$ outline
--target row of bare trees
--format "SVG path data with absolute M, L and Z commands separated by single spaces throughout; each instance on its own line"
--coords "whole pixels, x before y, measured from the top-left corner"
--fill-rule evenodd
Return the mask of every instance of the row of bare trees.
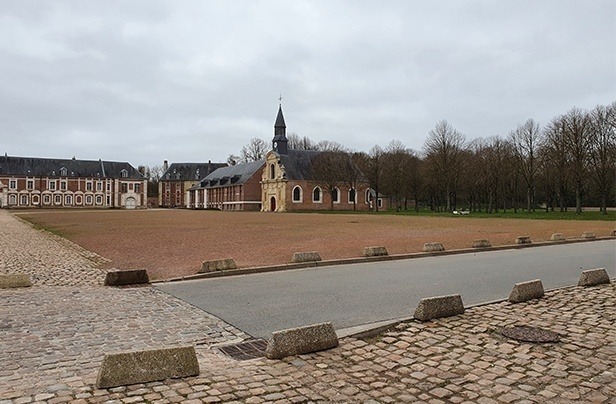
M 398 208 L 405 208 L 408 200 L 423 202 L 436 211 L 451 211 L 458 208 L 491 212 L 525 209 L 529 212 L 538 208 L 566 211 L 568 206 L 575 206 L 576 212 L 581 213 L 583 205 L 599 205 L 602 212 L 607 213 L 607 207 L 616 205 L 616 102 L 606 106 L 598 106 L 589 112 L 575 108 L 555 118 L 542 128 L 533 118 L 519 125 L 505 137 L 497 136 L 469 141 L 446 120 L 438 122 L 428 135 L 421 155 L 394 141 L 384 151 L 375 146 L 367 156 L 373 165 L 380 161 L 381 173 L 378 179 L 374 176 L 370 180 L 375 186 L 379 184 L 383 194 L 390 196 Z

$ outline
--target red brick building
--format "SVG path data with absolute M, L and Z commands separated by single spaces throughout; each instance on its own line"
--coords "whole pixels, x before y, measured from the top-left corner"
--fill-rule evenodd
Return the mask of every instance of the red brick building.
M 147 181 L 140 172 L 126 162 L 94 161 L 71 159 L 56 159 L 5 156 L 0 157 L 0 207 L 7 208 L 64 208 L 68 207 L 101 208 L 122 208 L 131 209 L 147 207 Z
M 288 148 L 288 140 L 286 136 L 286 126 L 280 106 L 274 127 L 273 149 L 265 156 L 265 167 L 262 178 L 262 211 L 269 211 L 276 212 L 306 210 L 371 210 L 377 202 L 381 208 L 383 200 L 376 200 L 375 192 L 370 189 L 370 183 L 359 174 L 353 179 L 349 178 L 338 182 L 332 189 L 328 189 L 325 184 L 324 178 L 318 178 L 314 169 L 315 162 L 324 152 L 309 150 L 294 150 Z M 345 154 L 340 154 L 340 158 L 346 158 Z
M 210 161 L 207 163 L 174 163 L 170 165 L 165 161 L 163 167 L 165 171 L 159 180 L 158 187 L 158 206 L 171 208 L 176 207 L 192 207 L 188 200 L 189 190 L 200 182 L 199 181 L 215 170 L 222 167 L 226 167 L 227 163 L 213 163 Z
M 263 161 L 257 161 L 220 168 L 214 171 L 206 177 L 196 186 L 189 190 L 189 207 L 199 209 L 242 210 L 255 210 L 257 211 L 261 209 L 261 186 L 260 182 L 263 169 Z

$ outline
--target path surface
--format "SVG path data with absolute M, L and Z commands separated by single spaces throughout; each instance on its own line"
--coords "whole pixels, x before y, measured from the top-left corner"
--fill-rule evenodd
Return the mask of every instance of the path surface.
M 612 277 L 616 276 L 616 240 L 592 242 L 424 258 L 363 264 L 355 264 L 219 278 L 158 284 L 158 288 L 219 317 L 254 336 L 268 338 L 272 331 L 332 320 L 336 329 L 395 318 L 409 318 L 421 298 L 456 293 L 461 294 L 465 305 L 507 298 L 515 283 L 540 278 L 547 289 L 576 284 L 582 269 L 606 268 Z
M 1 253 L 4 272 L 23 271 L 34 275 L 43 274 L 32 288 L 0 290 L 0 404 L 57 403 L 127 403 L 272 403 L 283 404 L 312 402 L 379 403 L 517 403 L 572 402 L 615 403 L 616 391 L 616 284 L 587 288 L 574 287 L 546 293 L 543 299 L 515 305 L 506 302 L 468 309 L 464 315 L 425 323 L 409 321 L 374 339 L 343 338 L 337 348 L 319 353 L 292 357 L 277 361 L 260 358 L 239 362 L 222 354 L 215 346 L 244 339 L 246 334 L 204 312 L 152 287 L 125 289 L 102 287 L 96 277 L 90 279 L 91 264 L 80 265 L 82 254 L 55 237 L 22 225 L 6 211 L 0 210 L 3 235 L 13 238 L 11 254 Z M 104 353 L 181 344 L 195 344 L 201 372 L 200 376 L 105 389 L 95 388 L 96 374 Z M 497 333 L 500 328 L 517 324 L 526 324 L 550 329 L 563 335 L 560 343 L 535 345 L 508 340 Z M 44 279 L 54 279 L 74 286 L 49 286 Z M 55 273 L 50 268 L 72 268 Z

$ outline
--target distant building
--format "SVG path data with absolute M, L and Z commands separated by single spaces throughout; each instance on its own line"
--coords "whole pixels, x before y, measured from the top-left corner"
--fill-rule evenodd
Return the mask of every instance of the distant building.
M 16 157 L 4 155 L 0 157 L 0 207 L 7 208 L 63 208 L 67 207 L 102 208 L 122 208 L 131 209 L 147 207 L 147 181 L 142 174 L 127 162 L 93 161 L 86 160 Z
M 197 185 L 191 189 L 189 193 L 190 207 L 197 209 L 210 209 L 256 211 L 261 210 L 261 180 L 264 162 L 260 161 L 244 163 L 217 169 L 207 176 Z
M 171 208 L 176 207 L 190 207 L 187 197 L 188 195 L 188 190 L 198 184 L 200 180 L 207 176 L 216 169 L 227 166 L 227 163 L 213 163 L 210 161 L 207 163 L 174 163 L 169 166 L 166 160 L 163 166 L 164 172 L 159 180 L 158 187 L 158 206 Z

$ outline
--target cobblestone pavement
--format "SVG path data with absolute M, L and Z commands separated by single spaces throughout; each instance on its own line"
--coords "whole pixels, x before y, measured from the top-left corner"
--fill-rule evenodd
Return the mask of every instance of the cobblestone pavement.
M 0 208 L 0 273 L 19 273 L 28 274 L 33 284 L 42 285 L 79 285 L 102 284 L 105 277 L 105 271 L 98 269 L 99 265 L 109 261 L 63 238 L 48 232 L 35 230 L 31 224 L 15 217 L 5 210 Z
M 210 315 L 150 287 L 123 289 L 94 286 L 35 286 L 24 289 L 0 290 L 0 404 L 40 402 L 104 403 L 233 402 L 260 403 L 337 402 L 504 403 L 583 402 L 616 404 L 616 284 L 588 288 L 575 287 L 547 292 L 543 299 L 517 304 L 505 302 L 470 308 L 463 315 L 424 323 L 413 321 L 403 323 L 373 339 L 343 338 L 339 347 L 320 353 L 291 357 L 278 361 L 261 358 L 241 361 L 226 357 L 216 349 L 216 345 L 247 339 L 246 335 Z M 183 344 L 195 344 L 201 371 L 200 376 L 108 389 L 95 389 L 96 375 L 104 353 Z M 561 335 L 561 342 L 544 344 L 523 343 L 507 339 L 498 333 L 499 328 L 524 324 L 548 329 Z

